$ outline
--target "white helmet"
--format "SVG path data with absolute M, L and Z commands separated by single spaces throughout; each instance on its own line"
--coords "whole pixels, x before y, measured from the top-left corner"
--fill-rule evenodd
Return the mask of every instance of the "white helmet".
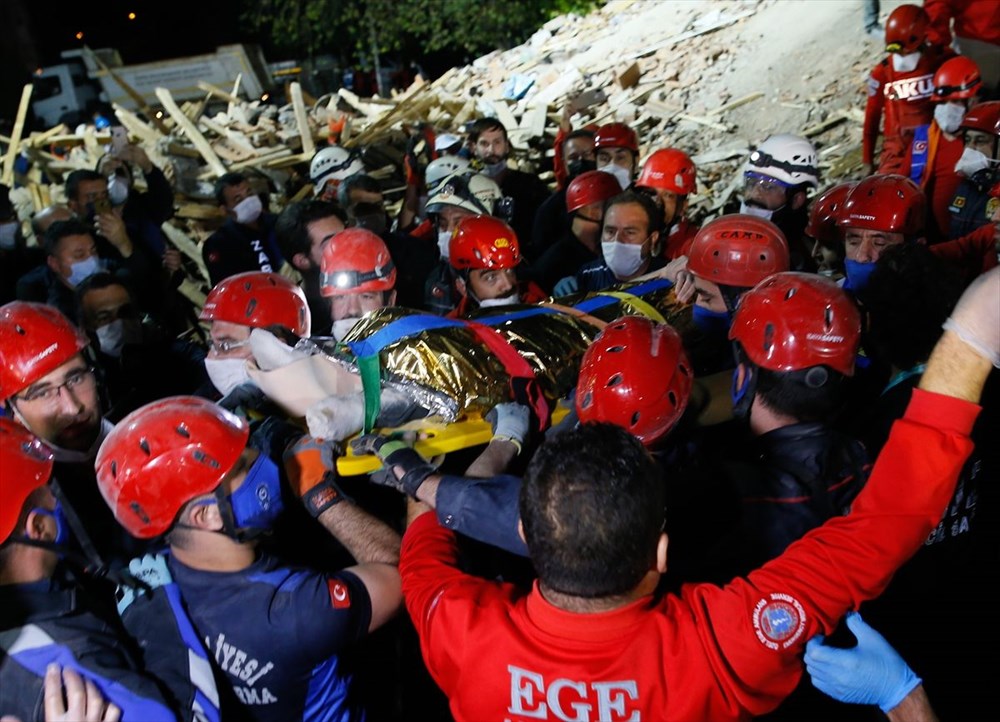
M 774 178 L 790 185 L 808 184 L 814 188 L 818 186 L 817 152 L 807 139 L 791 134 L 780 134 L 769 137 L 752 152 L 743 171 L 756 172 Z
M 432 161 L 427 165 L 425 173 L 425 179 L 428 189 L 433 193 L 439 183 L 448 176 L 457 173 L 462 173 L 470 169 L 470 162 L 466 159 L 459 156 L 449 155 L 444 155 Z
M 327 182 L 333 180 L 338 183 L 356 174 L 364 171 L 364 165 L 353 153 L 339 146 L 328 146 L 317 151 L 310 162 L 310 179 L 314 185 L 314 191 L 317 195 L 322 192 Z
M 450 175 L 442 179 L 436 190 L 428 200 L 426 208 L 428 213 L 439 213 L 444 206 L 453 206 L 464 209 L 476 214 L 493 215 L 497 202 L 503 197 L 499 187 L 493 180 L 482 174 L 466 172 L 459 172 Z

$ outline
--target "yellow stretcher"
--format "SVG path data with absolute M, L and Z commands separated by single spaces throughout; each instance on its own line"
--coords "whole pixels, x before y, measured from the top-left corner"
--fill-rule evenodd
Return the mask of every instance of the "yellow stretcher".
M 491 424 L 478 414 L 464 420 L 448 424 L 431 425 L 424 421 L 417 421 L 395 429 L 380 429 L 380 433 L 387 434 L 417 431 L 422 437 L 414 444 L 414 448 L 425 458 L 429 459 L 439 455 L 488 443 L 492 437 Z M 337 459 L 337 472 L 344 477 L 371 473 L 382 467 L 377 457 L 371 454 L 355 455 L 348 441 L 346 453 Z M 565 401 L 560 401 L 552 413 L 552 425 L 556 425 L 564 419 L 570 409 Z

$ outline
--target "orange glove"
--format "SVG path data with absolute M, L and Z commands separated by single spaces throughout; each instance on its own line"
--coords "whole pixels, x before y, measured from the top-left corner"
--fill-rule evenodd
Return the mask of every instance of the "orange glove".
M 339 446 L 333 442 L 305 435 L 288 447 L 283 456 L 285 468 L 291 487 L 300 498 L 311 515 L 317 517 L 327 509 L 343 500 L 348 498 L 336 482 L 336 458 L 340 452 Z

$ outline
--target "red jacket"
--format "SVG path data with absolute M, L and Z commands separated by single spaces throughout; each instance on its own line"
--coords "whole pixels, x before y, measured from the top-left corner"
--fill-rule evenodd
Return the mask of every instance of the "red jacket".
M 873 163 L 875 146 L 884 109 L 885 116 L 883 134 L 886 140 L 901 138 L 905 147 L 907 138 L 917 126 L 929 124 L 933 116 L 933 104 L 931 100 L 934 73 L 943 62 L 955 54 L 950 50 L 932 45 L 923 52 L 916 69 L 906 73 L 895 71 L 890 57 L 884 58 L 872 71 L 868 80 L 868 93 L 863 130 L 863 163 Z
M 941 45 L 949 45 L 952 40 L 950 24 L 954 18 L 954 34 L 959 37 L 969 38 L 1000 45 L 1000 3 L 995 0 L 924 0 L 924 8 L 931 20 L 931 27 L 928 34 L 931 41 Z
M 998 248 L 996 238 L 996 223 L 988 223 L 963 237 L 930 246 L 930 250 L 938 257 L 960 268 L 969 282 L 973 279 L 998 265 Z
M 539 592 L 469 576 L 458 569 L 455 534 L 440 526 L 433 512 L 422 515 L 410 526 L 403 539 L 400 568 L 405 602 L 417 631 L 427 668 L 448 698 L 455 720 L 507 720 L 519 722 L 531 719 L 704 721 L 745 720 L 773 709 L 796 686 L 802 671 L 801 656 L 806 640 L 818 633 L 829 633 L 843 614 L 883 591 L 894 571 L 919 548 L 938 522 L 952 494 L 957 476 L 973 447 L 967 436 L 980 408 L 973 403 L 917 390 L 904 419 L 898 422 L 849 516 L 834 518 L 789 547 L 778 559 L 724 587 L 692 583 L 658 601 L 649 596 L 610 612 L 580 615 L 552 607 Z
M 954 170 L 964 148 L 964 141 L 960 135 L 948 139 L 935 121 L 930 124 L 928 135 L 928 150 L 925 169 L 919 183 L 927 199 L 929 213 L 926 226 L 927 230 L 926 235 L 930 243 L 937 243 L 947 239 L 951 220 L 950 205 L 963 179 Z M 902 173 L 909 176 L 910 172 L 914 141 L 908 149 Z
M 686 219 L 682 219 L 672 226 L 666 238 L 662 254 L 663 258 L 668 260 L 672 260 L 687 254 L 692 241 L 700 228 Z

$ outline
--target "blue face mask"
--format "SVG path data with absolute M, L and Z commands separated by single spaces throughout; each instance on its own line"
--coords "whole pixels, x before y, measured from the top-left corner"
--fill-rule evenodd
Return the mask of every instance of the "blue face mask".
M 845 268 L 847 280 L 844 285 L 845 290 L 851 290 L 856 291 L 864 289 L 868 285 L 870 278 L 876 267 L 876 262 L 861 262 L 845 259 Z
M 281 489 L 278 466 L 263 452 L 251 466 L 244 481 L 238 489 L 227 498 L 233 513 L 233 521 L 236 528 L 249 537 L 271 529 L 275 520 L 279 517 L 284 508 L 281 493 Z
M 57 531 L 56 536 L 52 543 L 58 546 L 64 546 L 69 542 L 70 536 L 70 529 L 68 521 L 61 507 L 61 503 L 57 501 L 53 510 L 49 510 L 41 507 L 36 507 L 31 510 L 54 519 Z
M 727 337 L 731 323 L 731 315 L 728 310 L 720 312 L 712 311 L 703 307 L 698 305 L 693 305 L 693 321 L 696 327 L 705 335 L 714 337 L 717 336 Z
M 87 278 L 103 270 L 103 265 L 100 259 L 96 256 L 92 256 L 82 261 L 76 262 L 71 264 L 71 272 L 68 278 L 66 279 L 69 285 L 75 288 Z

